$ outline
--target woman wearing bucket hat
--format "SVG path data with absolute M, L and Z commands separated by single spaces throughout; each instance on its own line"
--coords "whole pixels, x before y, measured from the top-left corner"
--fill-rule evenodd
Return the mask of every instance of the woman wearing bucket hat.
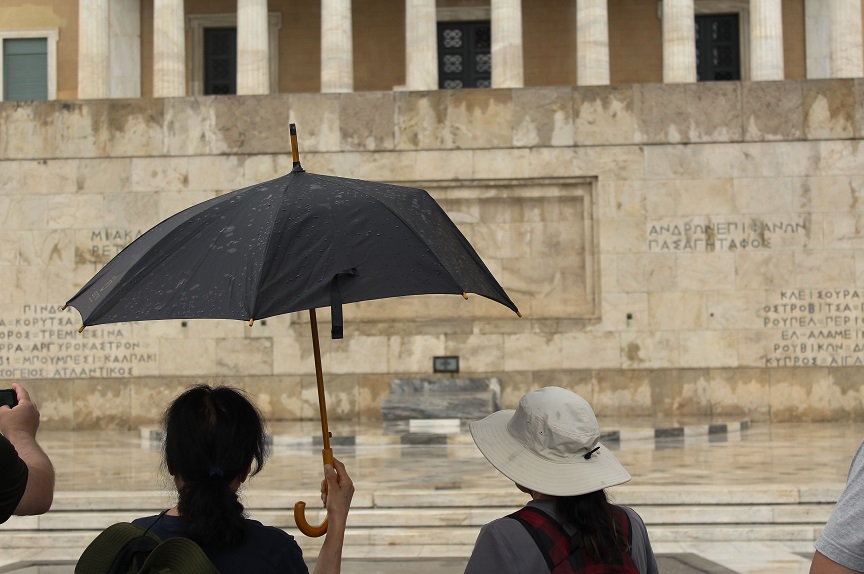
M 633 509 L 609 504 L 603 489 L 630 481 L 630 475 L 599 441 L 600 429 L 591 406 L 579 395 L 560 387 L 546 387 L 523 396 L 516 410 L 499 411 L 468 426 L 480 451 L 492 465 L 532 498 L 527 505 L 515 513 L 491 522 L 482 528 L 466 568 L 466 574 L 495 573 L 573 572 L 586 567 L 603 566 L 591 572 L 658 574 L 657 565 L 643 521 Z

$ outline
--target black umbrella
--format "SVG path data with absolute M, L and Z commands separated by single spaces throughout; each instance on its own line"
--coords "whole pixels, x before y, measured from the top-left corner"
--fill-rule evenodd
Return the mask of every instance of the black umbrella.
M 420 294 L 458 294 L 477 293 L 520 313 L 463 235 L 425 190 L 308 173 L 300 165 L 294 124 L 290 124 L 294 169 L 284 176 L 222 195 L 184 210 L 148 230 L 110 261 L 67 304 L 81 312 L 83 326 L 118 322 L 172 319 L 223 318 L 250 321 L 301 310 L 310 310 L 326 464 L 332 462 L 326 416 L 315 308 L 331 306 L 332 338 L 342 338 L 342 303 Z

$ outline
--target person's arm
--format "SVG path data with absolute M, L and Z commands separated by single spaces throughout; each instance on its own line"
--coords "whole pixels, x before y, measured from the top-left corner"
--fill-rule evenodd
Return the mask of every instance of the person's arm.
M 860 574 L 858 571 L 850 569 L 835 562 L 828 558 L 818 551 L 816 551 L 813 558 L 809 572 L 812 574 Z
M 353 483 L 348 475 L 343 463 L 334 458 L 335 469 L 326 464 L 324 468 L 325 479 L 322 483 L 322 500 L 327 510 L 328 529 L 315 566 L 314 574 L 339 574 L 341 570 L 342 551 L 347 523 L 347 517 L 354 492 Z
M 6 406 L 0 407 L 0 431 L 15 448 L 19 456 L 27 466 L 29 472 L 25 491 L 14 512 L 15 515 L 33 515 L 48 512 L 53 501 L 55 478 L 54 468 L 49 458 L 36 440 L 40 417 L 38 410 L 25 389 L 14 382 L 12 386 L 17 393 L 18 405 L 11 409 Z

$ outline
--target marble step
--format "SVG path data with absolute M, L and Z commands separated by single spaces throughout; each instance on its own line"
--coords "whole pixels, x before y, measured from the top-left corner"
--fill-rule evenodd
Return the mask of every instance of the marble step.
M 619 504 L 634 506 L 767 505 L 834 504 L 843 488 L 843 484 L 818 484 L 814 485 L 789 486 L 741 485 L 735 487 L 717 486 L 622 486 L 609 490 L 610 499 Z M 376 485 L 357 483 L 352 508 L 417 508 L 450 507 L 487 508 L 521 506 L 527 498 L 514 488 L 494 490 L 482 489 L 395 489 L 386 491 L 376 490 Z M 173 494 L 168 491 L 104 491 L 56 492 L 52 511 L 123 510 L 160 509 L 172 504 Z M 306 500 L 312 507 L 318 500 L 318 492 L 295 490 L 252 490 L 243 494 L 244 505 L 251 509 L 290 509 L 297 500 Z
M 806 525 L 748 525 L 744 524 L 704 525 L 649 526 L 649 534 L 653 543 L 766 541 L 811 543 L 821 531 L 821 527 Z M 470 549 L 479 531 L 479 527 L 435 527 L 429 528 L 411 527 L 363 528 L 351 526 L 346 533 L 345 547 L 392 547 L 394 555 L 400 555 L 397 547 L 436 546 L 462 546 Z M 68 531 L 12 531 L 3 533 L 4 551 L 16 549 L 65 548 L 82 550 L 100 531 L 100 529 Z M 322 538 L 312 539 L 301 535 L 294 529 L 285 529 L 294 535 L 306 553 L 317 552 L 323 542 Z
M 740 524 L 753 525 L 823 525 L 827 520 L 833 507 L 827 504 L 803 504 L 799 505 L 756 505 L 655 506 L 649 505 L 633 506 L 650 527 L 682 525 L 705 525 L 708 516 L 712 525 Z M 362 528 L 443 528 L 459 526 L 479 526 L 515 510 L 518 506 L 490 508 L 441 507 L 435 508 L 353 508 L 350 517 L 350 526 Z M 52 511 L 42 516 L 14 517 L 0 527 L 0 532 L 19 531 L 67 531 L 101 529 L 117 522 L 127 521 L 134 517 L 155 513 L 154 509 L 86 511 Z M 248 509 L 251 517 L 264 523 L 290 529 L 294 526 L 293 511 L 290 507 L 279 510 L 267 509 Z M 323 521 L 324 511 L 307 508 L 307 520 L 314 523 Z

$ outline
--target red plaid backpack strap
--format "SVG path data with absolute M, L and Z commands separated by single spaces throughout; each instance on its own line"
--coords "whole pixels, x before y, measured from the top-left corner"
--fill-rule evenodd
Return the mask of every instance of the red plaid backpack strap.
M 534 540 L 542 554 L 551 572 L 561 563 L 567 560 L 570 553 L 570 539 L 559 523 L 547 514 L 540 510 L 530 506 L 526 506 L 507 516 L 522 524 Z

